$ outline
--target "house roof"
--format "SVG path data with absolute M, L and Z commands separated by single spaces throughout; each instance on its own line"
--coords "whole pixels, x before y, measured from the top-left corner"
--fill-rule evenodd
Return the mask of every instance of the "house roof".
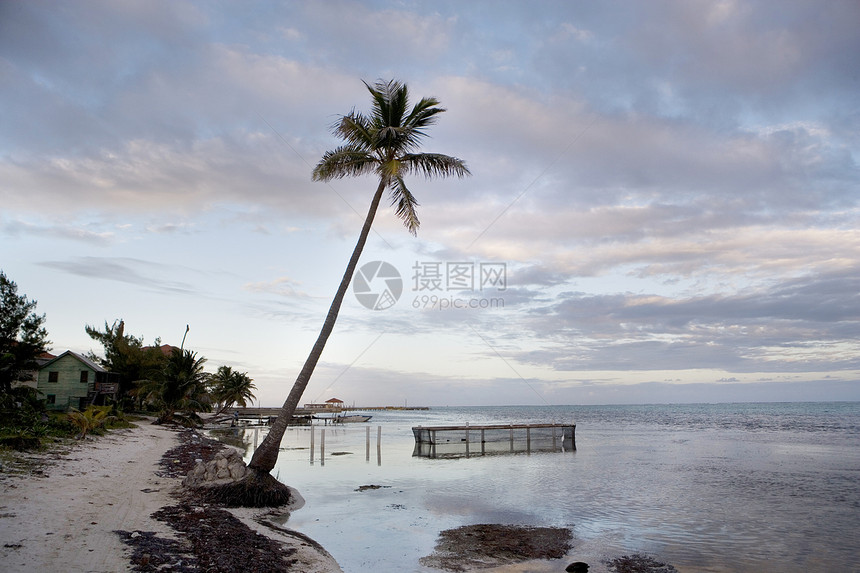
M 46 351 L 39 354 L 36 358 L 37 368 L 41 368 L 44 364 L 58 357 Z
M 343 400 L 341 400 L 336 398 L 332 398 L 328 400 L 326 400 L 326 403 L 343 403 Z
M 155 348 L 159 350 L 164 356 L 169 357 L 173 351 L 177 351 L 181 348 L 168 344 L 163 344 L 159 346 L 146 346 L 141 349 L 146 350 Z
M 71 351 L 66 351 L 61 354 L 40 365 L 40 369 L 46 368 L 53 363 L 68 355 L 70 355 L 92 370 L 98 372 L 107 372 L 107 370 L 84 356 Z

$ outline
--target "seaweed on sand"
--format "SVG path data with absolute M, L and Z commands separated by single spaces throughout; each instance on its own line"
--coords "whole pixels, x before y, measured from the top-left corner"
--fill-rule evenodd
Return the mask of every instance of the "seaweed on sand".
M 124 542 L 133 548 L 131 559 L 133 570 L 141 572 L 168 571 L 179 573 L 202 571 L 237 571 L 252 570 L 257 572 L 278 573 L 290 571 L 296 560 L 289 558 L 295 551 L 253 531 L 226 510 L 209 507 L 192 507 L 186 503 L 163 508 L 152 515 L 158 520 L 165 522 L 182 535 L 182 541 L 158 538 L 153 532 L 135 532 L 117 531 Z
M 116 531 L 122 541 L 132 548 L 131 563 L 134 571 L 144 572 L 163 571 L 177 573 L 204 571 L 253 571 L 271 573 L 279 573 L 297 570 L 292 555 L 295 551 L 254 531 L 224 509 L 198 505 L 205 502 L 197 489 L 181 495 L 182 502 L 174 506 L 167 506 L 152 514 L 153 518 L 166 523 L 175 531 L 182 534 L 180 540 L 160 538 L 153 532 L 135 531 Z M 165 453 L 160 462 L 161 468 L 160 475 L 171 477 L 183 476 L 201 461 L 210 461 L 223 446 L 218 442 L 202 436 L 191 430 L 179 432 L 180 444 Z
M 460 527 L 441 532 L 433 555 L 421 558 L 421 565 L 440 568 L 448 571 L 461 572 L 476 568 L 483 568 L 535 559 L 558 559 L 564 557 L 571 548 L 572 533 L 568 528 L 546 527 L 530 527 L 494 524 L 480 524 Z
M 201 503 L 209 503 L 227 507 L 278 507 L 288 504 L 291 500 L 290 489 L 268 473 L 249 471 L 246 477 L 234 482 L 196 488 L 187 492 L 188 498 Z M 207 462 L 226 446 L 216 440 L 204 437 L 192 430 L 186 430 L 179 433 L 180 444 L 165 453 L 161 461 L 162 475 L 170 477 L 185 477 L 200 461 Z
M 676 573 L 677 569 L 671 565 L 659 562 L 650 557 L 643 555 L 635 554 L 627 557 L 627 555 L 613 559 L 607 562 L 610 570 L 616 573 Z
M 249 469 L 246 476 L 236 481 L 197 488 L 193 490 L 193 496 L 203 502 L 221 505 L 227 507 L 278 507 L 288 504 L 291 500 L 290 488 L 278 481 L 267 472 L 259 472 Z

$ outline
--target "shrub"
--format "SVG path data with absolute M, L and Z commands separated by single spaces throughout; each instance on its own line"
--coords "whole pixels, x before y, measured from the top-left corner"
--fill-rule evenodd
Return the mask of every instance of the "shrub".
M 76 439 L 83 439 L 89 433 L 101 429 L 104 425 L 110 421 L 111 417 L 110 413 L 112 408 L 109 406 L 98 406 L 90 405 L 83 411 L 74 410 L 67 414 L 69 420 L 80 432 Z

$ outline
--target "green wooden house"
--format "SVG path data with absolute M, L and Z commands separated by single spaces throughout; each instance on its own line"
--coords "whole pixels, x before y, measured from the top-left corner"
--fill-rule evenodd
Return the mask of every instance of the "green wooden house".
M 71 351 L 67 351 L 41 365 L 38 372 L 37 389 L 45 396 L 48 410 L 66 411 L 70 408 L 82 410 L 106 395 L 116 395 L 117 384 L 112 380 L 113 376 L 102 367 L 83 356 Z

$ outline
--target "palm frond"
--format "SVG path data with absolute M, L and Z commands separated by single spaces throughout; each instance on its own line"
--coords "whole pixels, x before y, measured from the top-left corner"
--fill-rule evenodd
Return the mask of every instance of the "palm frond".
M 406 186 L 405 182 L 401 176 L 397 175 L 391 179 L 390 189 L 391 195 L 391 205 L 395 207 L 395 213 L 398 218 L 402 220 L 408 231 L 413 235 L 417 235 L 420 222 L 417 216 L 416 207 L 420 205 Z
M 314 169 L 312 175 L 313 181 L 328 181 L 334 179 L 360 175 L 372 172 L 378 161 L 377 159 L 358 146 L 352 145 L 344 145 L 332 151 L 327 151 Z
M 380 128 L 386 126 L 398 126 L 403 115 L 397 116 L 395 112 L 398 104 L 401 101 L 398 97 L 398 92 L 403 92 L 403 86 L 395 80 L 386 81 L 378 80 L 373 87 L 364 82 L 371 95 L 373 100 L 372 107 L 371 120 L 375 127 Z
M 404 142 L 398 151 L 404 152 L 419 148 L 421 142 L 427 135 L 425 129 L 436 122 L 436 116 L 440 113 L 445 112 L 444 108 L 436 107 L 439 102 L 434 98 L 424 98 L 416 104 L 402 122 L 404 131 Z
M 373 110 L 376 111 L 384 109 L 386 105 L 385 96 L 388 87 L 394 80 L 390 82 L 384 82 L 379 80 L 372 86 L 362 79 L 362 81 L 371 95 L 373 101 L 372 106 Z M 372 115 L 376 116 L 378 114 L 375 113 Z
M 373 147 L 381 157 L 396 155 L 415 147 L 422 134 L 413 134 L 411 126 L 407 124 L 407 119 L 412 115 L 407 115 L 409 104 L 408 86 L 393 80 L 388 82 L 379 81 L 372 87 L 364 81 L 373 98 L 372 111 L 368 119 L 371 125 L 371 131 L 373 135 Z
M 389 106 L 388 111 L 388 125 L 399 127 L 405 126 L 403 122 L 406 117 L 409 102 L 408 87 L 398 82 L 392 81 L 387 84 L 389 88 L 388 97 L 387 97 Z
M 374 131 L 372 123 L 370 119 L 362 114 L 354 110 L 349 114 L 344 116 L 337 122 L 333 125 L 332 130 L 333 134 L 343 139 L 348 143 L 363 149 L 372 149 L 374 138 Z
M 406 154 L 400 158 L 400 171 L 403 175 L 414 172 L 421 173 L 427 178 L 440 177 L 444 177 L 454 175 L 459 177 L 463 177 L 471 174 L 463 160 L 448 155 L 431 153 L 421 153 L 419 154 Z
M 404 128 L 397 126 L 384 126 L 375 131 L 374 135 L 373 148 L 382 156 L 390 155 L 398 150 L 405 149 L 403 145 L 407 142 L 408 132 Z
M 434 98 L 424 98 L 415 105 L 409 115 L 404 121 L 404 125 L 412 129 L 422 129 L 435 123 L 437 115 L 446 111 L 445 108 L 438 107 L 439 101 Z

